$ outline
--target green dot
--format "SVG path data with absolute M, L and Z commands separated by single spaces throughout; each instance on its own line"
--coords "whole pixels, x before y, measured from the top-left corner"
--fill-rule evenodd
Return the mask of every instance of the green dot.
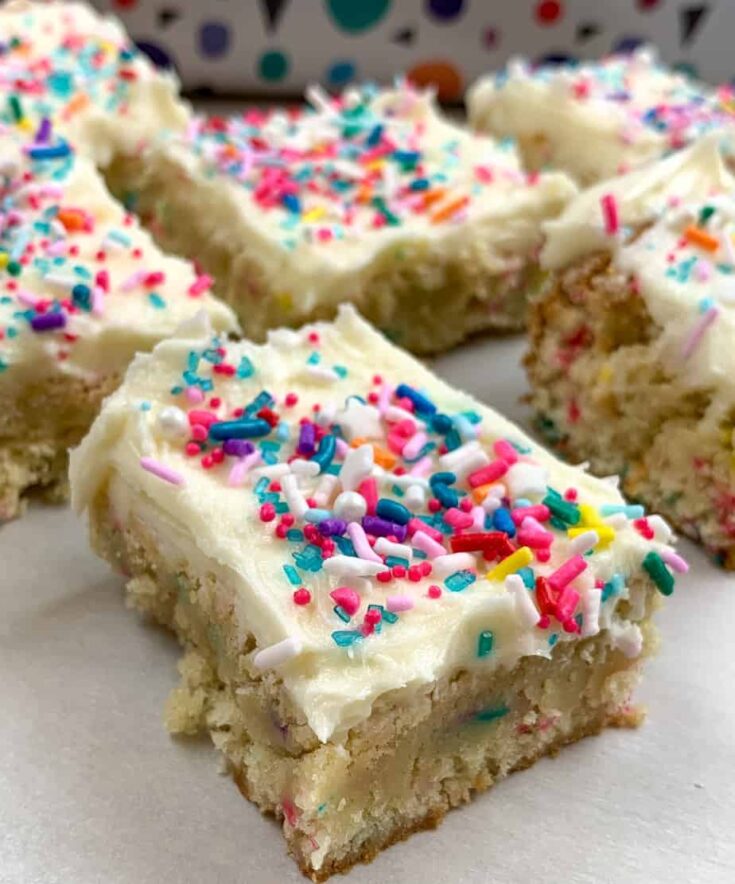
M 390 0 L 327 0 L 327 6 L 329 13 L 337 26 L 346 31 L 354 33 L 359 32 L 374 26 L 383 18 L 390 6 Z
M 260 58 L 258 67 L 261 78 L 270 81 L 277 81 L 282 79 L 287 74 L 289 65 L 288 60 L 285 54 L 276 50 L 272 50 L 262 54 Z

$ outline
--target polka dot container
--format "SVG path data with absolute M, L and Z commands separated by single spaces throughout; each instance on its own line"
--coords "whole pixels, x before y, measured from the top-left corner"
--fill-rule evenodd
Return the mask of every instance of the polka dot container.
M 735 30 L 735 4 L 730 0 L 666 2 L 662 0 L 611 0 L 607 3 L 581 3 L 574 0 L 526 0 L 520 3 L 492 3 L 485 0 L 255 0 L 249 3 L 201 2 L 197 0 L 172 0 L 165 4 L 136 0 L 98 0 L 97 7 L 118 14 L 139 44 L 158 65 L 175 67 L 188 89 L 246 95 L 299 95 L 311 81 L 336 90 L 355 80 L 389 81 L 396 73 L 406 73 L 419 84 L 434 84 L 443 100 L 459 100 L 470 83 L 482 73 L 502 66 L 509 57 L 521 54 L 540 61 L 562 61 L 594 57 L 616 50 L 634 48 L 642 42 L 655 42 L 664 61 L 717 83 L 735 78 L 735 64 L 730 37 Z

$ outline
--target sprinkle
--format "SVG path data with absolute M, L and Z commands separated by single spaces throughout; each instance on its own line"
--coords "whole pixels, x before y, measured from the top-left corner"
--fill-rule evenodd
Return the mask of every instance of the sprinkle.
M 713 306 L 706 311 L 697 321 L 682 345 L 681 354 L 683 359 L 687 360 L 695 351 L 710 325 L 716 320 L 720 312 L 718 306 Z
M 683 234 L 685 239 L 690 243 L 699 247 L 707 251 L 714 252 L 718 250 L 720 243 L 719 239 L 709 233 L 704 229 L 697 226 L 691 225 L 686 227 Z
M 477 649 L 476 653 L 478 658 L 484 658 L 488 656 L 492 653 L 494 642 L 494 636 L 491 630 L 485 630 L 479 633 L 477 644 Z
M 146 471 L 171 484 L 179 486 L 183 485 L 185 481 L 182 474 L 160 462 L 150 457 L 142 457 L 139 462 L 140 466 Z
M 674 579 L 671 573 L 667 568 L 661 555 L 654 551 L 650 551 L 643 560 L 642 565 L 656 586 L 663 595 L 668 596 L 672 594 L 674 590 Z
M 392 595 L 387 597 L 386 601 L 386 605 L 389 611 L 396 613 L 404 612 L 410 610 L 414 607 L 414 601 L 410 596 L 404 595 Z
M 610 193 L 606 193 L 600 197 L 601 208 L 605 233 L 609 236 L 615 236 L 619 231 L 620 227 L 618 205 L 614 194 Z
M 555 591 L 559 592 L 584 571 L 588 566 L 587 562 L 579 555 L 573 555 L 550 575 L 548 579 L 549 584 Z
M 364 559 L 341 555 L 336 555 L 324 561 L 323 566 L 325 571 L 334 576 L 347 578 L 366 577 L 374 576 L 385 569 L 385 565 L 381 562 L 379 563 Z
M 595 635 L 600 631 L 599 626 L 599 617 L 602 595 L 602 590 L 598 588 L 590 588 L 582 595 L 582 613 L 583 617 L 582 621 L 581 632 L 582 637 L 590 637 Z
M 524 627 L 529 628 L 537 625 L 541 617 L 533 602 L 530 594 L 521 576 L 516 573 L 508 575 L 505 579 L 505 589 L 513 596 L 516 615 Z
M 382 565 L 382 560 L 378 554 L 373 551 L 369 544 L 363 527 L 358 522 L 350 522 L 347 527 L 347 532 L 353 544 L 355 551 L 360 558 L 371 562 L 375 562 Z
M 274 668 L 301 654 L 303 647 L 301 640 L 295 636 L 290 636 L 277 643 L 258 651 L 253 658 L 253 665 L 258 669 L 262 670 Z
M 330 596 L 335 602 L 339 606 L 351 617 L 355 615 L 359 609 L 361 604 L 360 597 L 356 590 L 350 587 L 342 586 L 330 592 Z
M 665 549 L 660 554 L 663 561 L 674 571 L 678 573 L 687 573 L 689 569 L 688 563 L 679 555 L 670 549 Z
M 529 548 L 524 546 L 518 549 L 504 559 L 486 574 L 486 579 L 499 582 L 504 580 L 509 575 L 530 564 L 533 560 L 533 553 Z

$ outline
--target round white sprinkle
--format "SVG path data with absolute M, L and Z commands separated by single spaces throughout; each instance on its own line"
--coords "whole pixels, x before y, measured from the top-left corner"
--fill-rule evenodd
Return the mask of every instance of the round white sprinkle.
M 160 430 L 165 437 L 172 439 L 188 435 L 189 429 L 189 424 L 187 416 L 183 410 L 174 406 L 170 406 L 163 409 L 158 416 L 158 425 Z
M 349 522 L 353 522 L 360 521 L 366 513 L 367 509 L 367 504 L 363 496 L 357 492 L 353 491 L 346 491 L 339 494 L 336 499 L 334 505 L 334 513 L 337 518 Z

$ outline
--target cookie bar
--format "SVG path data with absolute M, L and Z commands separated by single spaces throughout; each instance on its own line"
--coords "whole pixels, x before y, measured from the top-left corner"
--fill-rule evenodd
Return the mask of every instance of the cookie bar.
M 74 507 L 88 512 L 93 547 L 127 577 L 130 601 L 174 630 L 187 651 L 181 665 L 182 681 L 166 707 L 168 727 L 175 732 L 209 731 L 244 794 L 282 822 L 289 849 L 305 874 L 318 881 L 347 868 L 418 829 L 435 826 L 447 811 L 508 774 L 608 724 L 634 724 L 639 714 L 629 701 L 643 660 L 656 643 L 650 616 L 685 565 L 668 544 L 671 534 L 663 520 L 628 506 L 613 485 L 557 461 L 502 417 L 439 380 L 344 306 L 334 323 L 272 332 L 265 346 L 190 335 L 168 340 L 135 361 L 82 444 L 72 453 L 71 476 Z
M 564 175 L 527 176 L 521 171 L 515 152 L 442 119 L 429 95 L 400 84 L 394 90 L 354 89 L 335 99 L 311 89 L 311 106 L 303 109 L 250 110 L 237 117 L 198 119 L 182 139 L 155 144 L 138 163 L 113 163 L 108 180 L 114 192 L 129 200 L 167 250 L 198 259 L 216 281 L 215 292 L 233 306 L 252 339 L 261 340 L 267 329 L 332 316 L 340 302 L 350 301 L 400 345 L 424 354 L 443 350 L 475 331 L 517 329 L 523 325 L 527 295 L 537 286 L 541 220 L 556 216 L 575 190 Z
M 47 124 L 26 142 L 15 133 L 3 132 L 0 124 L 0 521 L 18 515 L 25 492 L 36 487 L 53 497 L 63 496 L 66 479 L 67 449 L 78 442 L 86 432 L 103 398 L 115 388 L 135 351 L 149 348 L 203 308 L 219 331 L 237 328 L 230 310 L 208 294 L 209 280 L 178 258 L 164 257 L 134 219 L 111 197 L 90 160 L 76 155 L 68 143 Z
M 178 99 L 178 83 L 171 73 L 156 69 L 138 50 L 115 19 L 97 14 L 88 4 L 73 2 L 30 2 L 26 0 L 11 0 L 0 8 L 0 121 L 30 133 L 48 117 L 57 133 L 63 135 L 100 166 L 106 165 L 114 155 L 132 153 L 164 130 L 183 130 L 189 119 L 188 107 Z
M 620 473 L 626 494 L 660 511 L 686 534 L 700 541 L 729 568 L 735 567 L 735 461 L 732 430 L 735 420 L 733 287 L 735 280 L 735 179 L 725 168 L 714 141 L 709 140 L 647 168 L 596 187 L 578 199 L 558 221 L 549 226 L 544 262 L 556 272 L 532 312 L 530 350 L 526 362 L 540 430 L 571 459 L 587 459 L 598 474 Z
M 630 54 L 612 55 L 601 60 L 572 65 L 544 65 L 534 68 L 524 61 L 515 61 L 500 73 L 481 78 L 467 93 L 469 119 L 477 130 L 515 139 L 528 169 L 554 168 L 565 171 L 584 187 L 627 171 L 686 146 L 711 130 L 721 132 L 723 145 L 731 155 L 735 152 L 735 104 L 730 86 L 715 89 L 660 64 L 649 47 Z

